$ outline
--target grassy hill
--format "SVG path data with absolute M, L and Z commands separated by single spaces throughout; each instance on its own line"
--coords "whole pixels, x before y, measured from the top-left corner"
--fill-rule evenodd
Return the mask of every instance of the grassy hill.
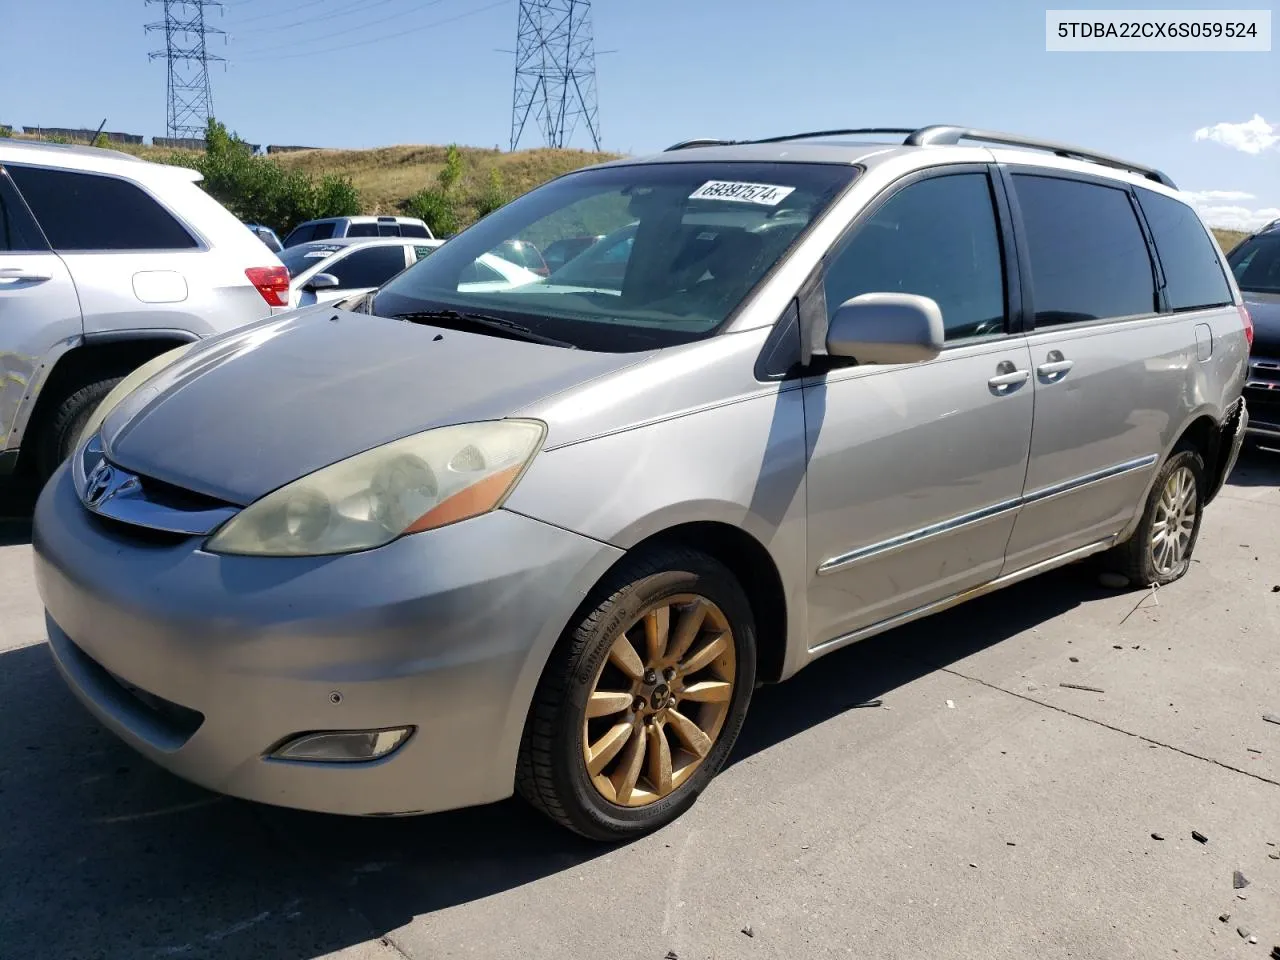
M 349 177 L 360 194 L 364 212 L 374 214 L 398 213 L 401 203 L 420 190 L 435 184 L 438 172 L 445 166 L 446 146 L 402 145 L 360 150 L 314 149 L 272 155 L 286 170 L 297 169 L 316 176 L 331 174 Z M 532 149 L 508 153 L 495 149 L 460 147 L 464 168 L 460 185 L 460 219 L 463 226 L 475 220 L 474 200 L 489 182 L 494 170 L 504 192 L 512 198 L 554 177 L 582 167 L 615 159 L 620 155 L 576 150 Z M 180 157 L 191 152 L 150 146 L 112 146 L 147 159 Z M 1228 251 L 1248 235 L 1242 231 L 1219 228 L 1212 229 L 1223 249 Z

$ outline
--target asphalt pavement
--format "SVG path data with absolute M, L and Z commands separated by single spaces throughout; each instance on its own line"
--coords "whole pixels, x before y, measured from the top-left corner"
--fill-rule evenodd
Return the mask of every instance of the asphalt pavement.
M 626 847 L 604 847 L 577 840 L 512 800 L 484 808 L 406 820 L 356 820 L 292 812 L 214 796 L 152 767 L 96 725 L 62 686 L 43 643 L 43 618 L 31 576 L 29 527 L 14 491 L 0 491 L 14 518 L 0 525 L 0 958 L 379 958 L 593 958 L 1017 958 L 1266 957 L 1280 938 L 1280 727 L 1262 720 L 1280 701 L 1280 454 L 1247 456 L 1206 516 L 1194 566 L 1185 579 L 1158 592 L 1107 592 L 1078 569 L 1059 571 L 833 654 L 784 685 L 759 691 L 731 764 L 680 822 Z

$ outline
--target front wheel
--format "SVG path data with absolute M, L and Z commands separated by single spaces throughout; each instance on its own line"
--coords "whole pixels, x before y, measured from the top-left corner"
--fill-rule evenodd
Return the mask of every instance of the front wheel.
M 719 561 L 693 550 L 669 547 L 626 562 L 592 595 L 597 602 L 566 633 L 545 668 L 532 705 L 520 751 L 516 787 L 530 803 L 567 828 L 594 840 L 621 840 L 647 833 L 669 823 L 689 808 L 725 762 L 743 723 L 755 681 L 756 645 L 751 608 L 737 581 Z
M 36 439 L 36 466 L 38 482 L 43 483 L 53 474 L 60 464 L 73 453 L 79 435 L 100 403 L 123 378 L 119 377 L 106 377 L 83 385 L 67 394 L 55 407 Z
M 1158 474 L 1149 494 L 1141 521 L 1131 537 L 1105 555 L 1109 571 L 1125 578 L 1130 586 L 1164 585 L 1181 578 L 1189 568 L 1201 523 L 1204 493 L 1206 488 L 1204 463 L 1198 452 L 1183 449 L 1170 457 Z

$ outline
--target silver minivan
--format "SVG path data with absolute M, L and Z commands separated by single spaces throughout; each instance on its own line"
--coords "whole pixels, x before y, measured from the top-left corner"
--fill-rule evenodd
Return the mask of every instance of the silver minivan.
M 827 652 L 1043 571 L 1091 557 L 1135 588 L 1175 581 L 1187 571 L 1204 511 L 1233 465 L 1248 419 L 1242 399 L 1252 326 L 1218 245 L 1163 173 L 1085 150 L 952 126 L 909 131 L 839 131 L 749 143 L 699 142 L 569 174 L 524 195 L 470 227 L 349 310 L 318 304 L 163 356 L 109 395 L 37 503 L 32 544 L 53 655 L 69 686 L 105 725 L 156 763 L 215 790 L 268 803 L 356 815 L 419 814 L 522 795 L 559 823 L 593 839 L 620 839 L 659 827 L 685 811 L 727 760 L 757 684 L 782 681 Z M 579 249 L 545 276 L 480 283 L 476 265 L 507 242 Z

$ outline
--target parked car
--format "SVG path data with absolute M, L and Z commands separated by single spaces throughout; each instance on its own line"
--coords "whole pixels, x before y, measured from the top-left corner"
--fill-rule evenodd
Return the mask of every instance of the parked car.
M 309 241 L 362 237 L 394 237 L 433 238 L 433 234 L 424 221 L 418 218 L 399 216 L 350 216 L 318 219 L 304 222 L 293 229 L 286 237 L 283 246 L 288 247 Z
M 527 240 L 515 239 L 508 239 L 498 246 L 492 253 L 528 270 L 540 276 L 547 276 L 550 272 L 547 264 L 537 246 Z
M 585 235 L 560 238 L 550 243 L 541 252 L 549 271 L 555 270 L 583 252 L 604 237 L 600 235 Z
M 284 248 L 274 230 L 269 227 L 258 224 L 245 224 L 248 229 L 256 236 L 273 252 L 278 254 Z
M 615 841 L 663 826 L 689 807 L 727 760 L 757 684 L 781 681 L 828 652 L 1044 571 L 1090 557 L 1139 588 L 1174 582 L 1188 570 L 1202 517 L 1237 457 L 1248 417 L 1241 395 L 1252 326 L 1220 250 L 1165 174 L 1079 148 L 941 125 L 879 143 L 810 142 L 816 135 L 682 148 L 579 170 L 542 185 L 471 226 L 365 299 L 368 313 L 306 308 L 157 358 L 112 392 L 36 505 L 32 546 L 54 659 L 71 688 L 105 726 L 166 769 L 226 794 L 312 810 L 368 815 L 421 813 L 495 801 L 516 791 L 557 822 L 588 837 Z M 605 234 L 635 224 L 620 289 L 554 281 L 466 289 L 478 261 L 513 237 L 570 235 L 582 204 L 614 213 Z
M 1249 364 L 1249 372 L 1244 392 L 1250 411 L 1249 434 L 1251 440 L 1272 447 L 1280 447 L 1280 221 L 1274 221 L 1235 247 L 1227 257 L 1256 329 Z
M 402 270 L 427 256 L 445 242 L 437 239 L 410 241 L 378 238 L 311 242 L 286 249 L 281 256 L 291 276 L 291 303 L 298 307 L 349 299 L 377 288 Z M 476 261 L 461 288 L 469 290 L 502 288 L 535 282 L 540 278 L 535 274 L 495 254 L 485 254 Z
M 393 276 L 426 255 L 442 242 L 437 240 L 409 240 L 394 238 L 344 238 L 336 240 L 313 241 L 288 247 L 281 253 L 281 259 L 290 275 L 290 302 L 296 307 L 337 301 L 379 287 Z
M 37 478 L 46 478 L 66 455 L 97 403 L 124 377 L 144 363 L 178 345 L 229 330 L 287 307 L 288 275 L 277 257 L 215 200 L 198 187 L 199 173 L 182 167 L 150 163 L 112 150 L 0 139 L 0 475 L 20 466 Z

